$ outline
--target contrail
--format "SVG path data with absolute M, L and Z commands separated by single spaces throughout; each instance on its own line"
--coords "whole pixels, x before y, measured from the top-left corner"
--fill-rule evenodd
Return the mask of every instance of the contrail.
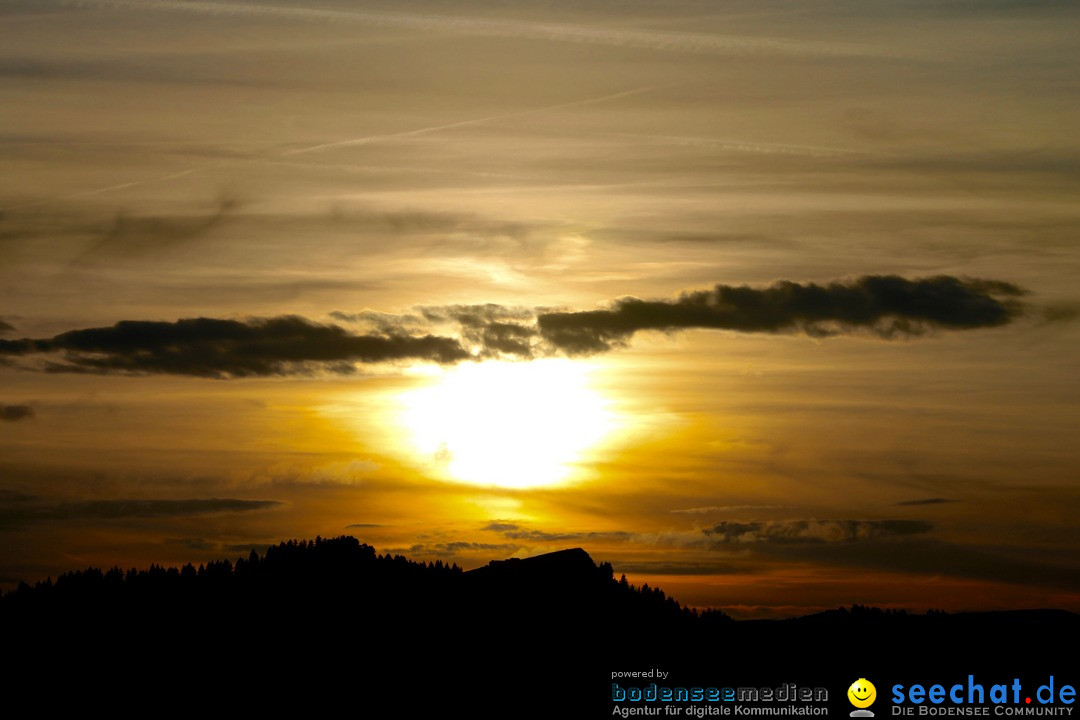
M 717 138 L 628 133 L 604 133 L 604 137 L 623 137 L 631 139 L 650 141 L 661 144 L 678 145 L 695 147 L 712 148 L 722 151 L 783 155 L 794 155 L 812 157 L 840 157 L 849 156 L 872 157 L 887 157 L 892 154 L 879 151 L 867 150 L 844 147 L 795 144 L 758 141 L 729 140 Z
M 387 27 L 426 31 L 455 32 L 472 35 L 572 42 L 678 52 L 731 55 L 774 54 L 809 56 L 897 57 L 902 53 L 848 43 L 794 40 L 785 38 L 740 36 L 653 30 L 611 29 L 559 23 L 360 10 L 326 9 L 188 0 L 68 0 L 78 6 L 152 9 L 222 15 L 275 17 L 337 22 L 351 22 L 377 27 Z
M 27 203 L 2 207 L 0 211 L 21 210 L 40 206 L 55 200 L 71 200 L 149 184 L 168 181 L 226 164 L 224 163 L 217 163 L 212 165 L 189 168 L 185 170 L 164 175 L 107 186 L 63 195 Z
M 394 139 L 412 137 L 440 131 L 527 116 L 573 107 L 588 106 L 678 85 L 686 81 L 649 86 L 591 98 L 507 113 L 464 120 L 451 123 L 388 134 L 367 136 L 332 142 L 281 152 L 273 157 L 287 157 L 335 148 L 365 145 Z M 53 199 L 71 199 L 90 196 L 160 182 L 164 182 L 207 170 L 241 162 L 272 162 L 274 158 L 266 157 L 228 162 L 220 162 L 155 177 L 107 186 L 65 195 Z M 5 207 L 0 210 L 13 210 L 40 205 L 48 201 L 43 200 L 25 205 Z
M 896 55 L 878 49 L 846 44 L 791 40 L 780 38 L 733 36 L 650 30 L 608 29 L 566 24 L 376 11 L 313 8 L 188 0 L 66 0 L 67 4 L 82 7 L 128 8 L 219 15 L 272 17 L 337 22 L 352 22 L 370 26 L 459 33 L 472 35 L 572 42 L 680 52 L 734 55 L 767 53 L 793 55 L 892 57 Z M 342 147 L 358 146 L 521 117 L 560 109 L 600 103 L 672 86 L 662 85 L 645 87 L 599 97 L 388 134 L 366 136 L 284 151 L 278 157 L 294 156 Z M 217 163 L 162 176 L 104 187 L 63 196 L 64 199 L 90 196 L 178 178 L 225 164 Z
M 204 166 L 186 169 L 182 171 L 140 180 L 133 181 L 57 196 L 50 198 L 22 204 L 2 207 L 0 211 L 21 210 L 40 206 L 54 200 L 68 200 L 92 196 L 109 192 L 160 182 L 164 182 L 192 174 L 213 167 L 219 166 L 223 163 L 219 163 L 213 166 Z
M 288 156 L 319 151 L 332 148 L 364 145 L 382 141 L 415 136 L 456 128 L 500 121 L 568 108 L 597 104 L 673 86 L 682 83 L 672 83 L 665 85 L 644 87 L 599 97 L 502 114 L 472 119 L 396 133 L 380 135 L 374 135 L 322 144 L 283 152 L 281 156 Z
M 163 176 L 119 184 L 87 191 L 83 191 L 63 196 L 64 199 L 68 199 L 91 196 L 98 194 L 142 185 L 150 183 L 167 181 L 185 176 L 208 168 L 206 167 L 196 167 Z

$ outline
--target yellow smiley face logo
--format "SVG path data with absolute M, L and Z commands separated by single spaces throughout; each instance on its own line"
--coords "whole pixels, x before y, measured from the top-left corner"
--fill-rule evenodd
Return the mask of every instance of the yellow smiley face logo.
M 864 678 L 860 678 L 849 687 L 847 694 L 851 704 L 857 708 L 866 708 L 873 704 L 876 698 L 876 689 L 874 685 Z

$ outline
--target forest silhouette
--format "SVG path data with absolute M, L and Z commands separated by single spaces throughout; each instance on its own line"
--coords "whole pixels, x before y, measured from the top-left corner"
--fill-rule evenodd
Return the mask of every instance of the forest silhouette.
M 531 698 L 532 706 L 602 701 L 613 670 L 661 667 L 682 677 L 747 682 L 795 680 L 807 685 L 884 672 L 976 672 L 1001 666 L 1004 660 L 1022 658 L 1025 671 L 1054 671 L 1055 648 L 1073 647 L 1080 634 L 1080 615 L 1054 610 L 919 615 L 858 606 L 782 621 L 736 621 L 720 611 L 688 609 L 656 587 L 632 585 L 608 563 L 597 564 L 580 547 L 528 558 L 497 561 L 467 572 L 454 564 L 414 561 L 400 555 L 381 554 L 350 536 L 290 541 L 239 558 L 173 568 L 82 570 L 16 589 L 0 597 L 0 626 L 7 650 L 9 687 L 52 685 L 97 693 L 109 687 L 157 696 L 165 688 L 253 683 L 247 709 L 280 707 L 282 703 L 346 701 L 351 708 L 382 707 L 387 699 L 413 703 L 442 697 L 445 705 L 477 708 Z

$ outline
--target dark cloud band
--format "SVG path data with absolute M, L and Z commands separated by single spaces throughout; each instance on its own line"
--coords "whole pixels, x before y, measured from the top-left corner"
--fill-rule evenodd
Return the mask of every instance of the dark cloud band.
M 281 506 L 282 502 L 271 500 L 247 500 L 231 498 L 202 498 L 171 500 L 165 499 L 121 499 L 61 502 L 40 502 L 35 498 L 28 498 L 24 500 L 3 502 L 4 498 L 0 495 L 0 528 L 14 527 L 38 522 L 55 521 L 138 519 L 195 516 L 218 513 L 247 512 L 268 509 Z
M 569 354 L 586 354 L 606 351 L 614 345 L 624 345 L 634 333 L 644 330 L 672 331 L 699 328 L 772 333 L 801 331 L 814 337 L 866 329 L 883 337 L 920 334 L 932 328 L 958 330 L 999 326 L 1012 321 L 1022 310 L 1016 298 L 1024 293 L 1020 287 L 1006 282 L 941 276 L 911 280 L 896 276 L 872 276 L 822 285 L 781 281 L 764 288 L 718 285 L 713 290 L 684 293 L 674 301 L 625 298 L 606 309 L 581 312 L 552 312 L 539 314 L 536 322 L 544 338 Z
M 173 322 L 122 321 L 113 326 L 71 331 L 49 339 L 0 341 L 0 355 L 59 354 L 62 360 L 44 366 L 51 372 L 103 372 L 154 373 L 216 377 L 252 377 L 310 372 L 312 365 L 323 365 L 339 371 L 351 369 L 350 363 L 371 363 L 401 360 L 426 360 L 448 364 L 470 356 L 456 339 L 428 335 L 414 336 L 395 334 L 354 335 L 335 325 L 321 325 L 293 315 L 244 321 L 204 318 L 186 319 Z
M 12 422 L 33 418 L 35 414 L 33 408 L 27 405 L 0 405 L 0 420 Z
M 808 543 L 850 543 L 926 534 L 933 529 L 933 524 L 920 520 L 887 519 L 883 520 L 791 520 L 767 522 L 721 522 L 704 531 L 715 543 L 724 544 L 757 543 L 803 544 Z
M 918 335 L 933 329 L 960 330 L 1001 326 L 1020 315 L 1022 288 L 1002 281 L 941 276 L 911 280 L 896 276 L 866 276 L 822 285 L 781 281 L 764 288 L 718 285 L 711 290 L 688 292 L 673 300 L 620 299 L 606 309 L 583 311 L 552 311 L 490 305 L 461 305 L 420 308 L 417 315 L 397 316 L 366 311 L 358 314 L 332 313 L 335 320 L 363 325 L 359 333 L 295 316 L 235 320 L 198 318 L 169 322 L 123 321 L 109 327 L 75 330 L 45 339 L 0 339 L 0 357 L 46 356 L 34 369 L 55 372 L 169 374 L 222 378 L 309 374 L 314 371 L 352 372 L 357 364 L 423 360 L 447 365 L 469 359 L 500 358 L 527 359 L 552 355 L 579 355 L 603 352 L 627 344 L 635 333 L 644 330 L 675 331 L 706 328 L 752 333 L 802 332 L 817 337 L 857 331 L 870 332 L 886 338 Z
M 912 506 L 935 505 L 961 502 L 957 499 L 935 497 L 933 498 L 929 498 L 912 500 L 902 501 L 896 503 L 897 506 Z

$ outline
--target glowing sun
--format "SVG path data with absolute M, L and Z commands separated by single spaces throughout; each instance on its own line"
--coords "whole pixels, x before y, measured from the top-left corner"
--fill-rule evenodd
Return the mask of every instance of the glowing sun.
M 520 488 L 559 484 L 579 475 L 579 465 L 585 454 L 610 432 L 616 423 L 605 399 L 589 385 L 589 365 L 565 359 L 548 359 L 525 362 L 499 362 L 467 363 L 445 370 L 425 387 L 400 394 L 401 420 L 412 437 L 414 453 L 435 463 L 439 473 L 457 481 L 479 485 Z

